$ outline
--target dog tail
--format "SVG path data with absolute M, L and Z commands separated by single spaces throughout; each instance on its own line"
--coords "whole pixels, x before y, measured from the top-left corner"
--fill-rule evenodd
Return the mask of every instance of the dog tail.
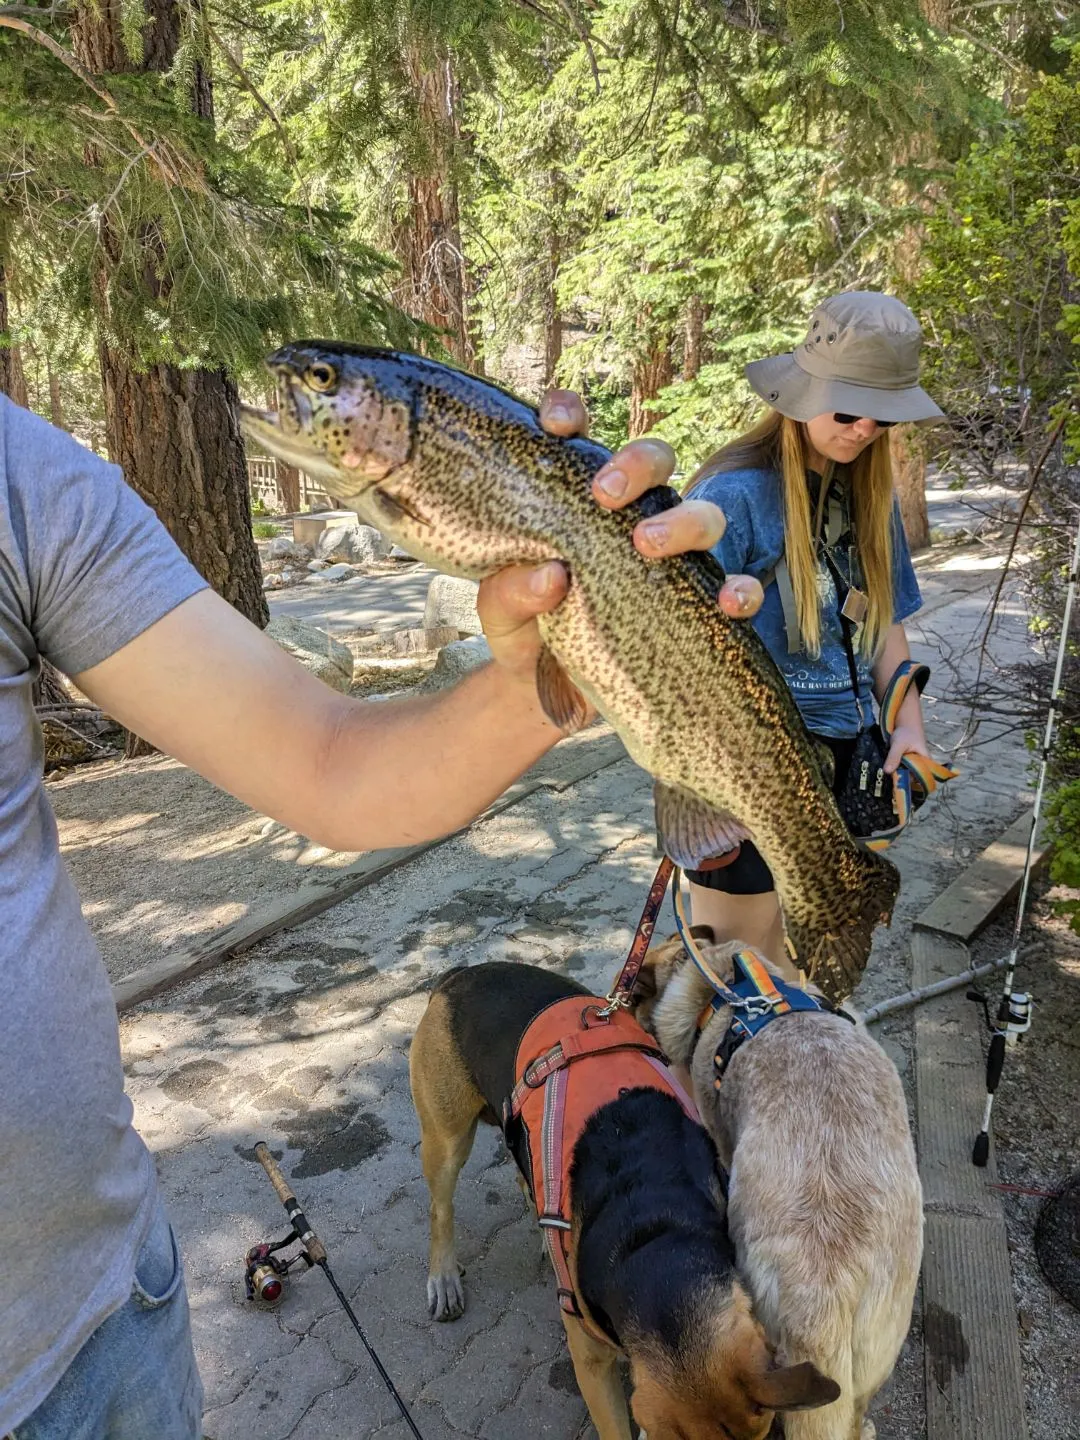
M 852 1338 L 850 1324 L 844 1325 L 839 1316 L 837 1327 L 825 1325 L 808 1345 L 793 1340 L 781 1344 L 781 1352 L 788 1363 L 810 1359 L 820 1371 L 841 1386 L 838 1400 L 820 1408 L 784 1414 L 784 1440 L 860 1440 L 863 1407 L 854 1395 Z

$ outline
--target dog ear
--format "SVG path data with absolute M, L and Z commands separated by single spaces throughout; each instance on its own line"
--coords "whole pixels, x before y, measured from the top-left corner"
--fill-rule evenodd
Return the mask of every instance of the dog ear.
M 696 940 L 710 945 L 715 943 L 715 932 L 711 926 L 700 924 L 690 926 L 690 934 Z
M 833 1380 L 822 1373 L 810 1361 L 790 1366 L 766 1370 L 749 1378 L 747 1388 L 753 1400 L 764 1408 L 779 1411 L 791 1411 L 818 1408 L 838 1400 L 842 1388 Z
M 656 969 L 656 955 L 647 953 L 634 985 L 631 1003 L 631 1008 L 635 1008 L 647 1001 L 654 1000 L 658 994 L 659 986 Z

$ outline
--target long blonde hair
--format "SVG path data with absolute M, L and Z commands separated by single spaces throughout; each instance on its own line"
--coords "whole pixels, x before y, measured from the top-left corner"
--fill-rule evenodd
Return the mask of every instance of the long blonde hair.
M 744 468 L 769 468 L 778 471 L 782 480 L 785 514 L 785 553 L 803 646 L 813 657 L 820 654 L 822 628 L 814 525 L 806 476 L 807 444 L 803 425 L 770 408 L 750 431 L 727 444 L 705 461 L 688 486 L 688 493 L 711 475 Z M 869 608 L 858 639 L 858 649 L 871 661 L 879 654 L 893 620 L 892 531 L 893 483 L 888 432 L 882 431 L 850 466 L 852 525 Z

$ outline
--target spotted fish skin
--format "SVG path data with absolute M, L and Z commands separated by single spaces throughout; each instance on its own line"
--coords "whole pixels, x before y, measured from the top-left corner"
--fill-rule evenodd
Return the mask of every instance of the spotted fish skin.
M 260 445 L 325 482 L 327 490 L 415 556 L 450 574 L 480 579 L 505 566 L 561 558 L 571 573 L 567 599 L 538 623 L 547 649 L 538 674 L 542 697 L 556 714 L 560 669 L 619 733 L 629 753 L 688 813 L 679 842 L 705 856 L 715 812 L 731 812 L 751 836 L 772 870 L 799 963 L 831 999 L 849 996 L 865 967 L 875 927 L 891 917 L 899 876 L 890 861 L 855 844 L 843 823 L 808 734 L 785 683 L 750 623 L 726 617 L 715 602 L 724 575 L 711 556 L 694 554 L 653 561 L 639 555 L 630 538 L 638 520 L 678 502 L 675 491 L 658 490 L 618 512 L 596 506 L 589 483 L 610 452 L 587 439 L 560 440 L 543 432 L 535 409 L 487 381 L 421 357 L 334 342 L 304 341 L 285 346 L 267 360 L 278 389 L 278 412 L 243 411 L 244 428 Z

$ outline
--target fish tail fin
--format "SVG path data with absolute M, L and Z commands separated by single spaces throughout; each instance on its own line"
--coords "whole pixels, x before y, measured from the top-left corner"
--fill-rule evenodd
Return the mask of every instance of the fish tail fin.
M 823 923 L 785 914 L 785 924 L 800 967 L 833 1004 L 848 998 L 859 983 L 869 958 L 874 933 L 879 924 L 889 924 L 899 888 L 899 873 L 894 864 L 878 853 L 858 846 L 855 858 L 858 882 L 847 889 L 846 899 L 830 907 Z

